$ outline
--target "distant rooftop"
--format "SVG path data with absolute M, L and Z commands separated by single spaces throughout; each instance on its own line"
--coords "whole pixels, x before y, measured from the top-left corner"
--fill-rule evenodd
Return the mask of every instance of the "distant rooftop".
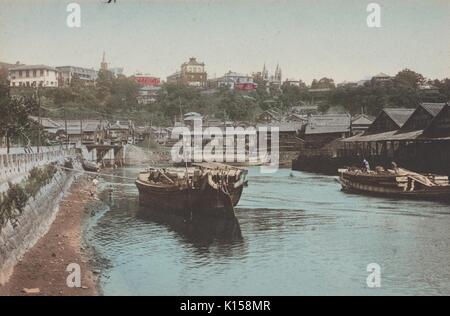
M 391 77 L 391 76 L 385 73 L 382 72 L 378 73 L 379 74 L 373 76 L 373 78 L 384 78 Z
M 350 131 L 351 123 L 351 116 L 348 114 L 326 114 L 324 115 L 312 115 L 306 127 L 305 134 L 316 134 L 339 133 L 344 133 Z
M 52 67 L 45 65 L 18 65 L 20 66 L 15 66 L 9 69 L 12 70 L 26 70 L 43 69 L 53 70 L 55 71 L 56 69 Z
M 78 66 L 64 65 L 66 66 L 57 66 L 54 68 L 59 69 L 66 69 L 71 68 L 87 70 L 92 71 L 97 71 L 92 67 L 90 68 Z
M 400 127 L 404 126 L 403 125 L 408 119 L 415 110 L 415 109 L 395 108 L 386 108 L 382 110 Z
M 206 64 L 198 62 L 195 57 L 191 57 L 188 62 L 183 63 L 183 65 L 190 65 L 199 66 L 203 66 Z
M 354 115 L 356 116 L 352 117 L 352 124 L 355 125 L 368 125 L 372 124 L 375 119 L 374 117 L 363 114 L 358 114 L 360 115 Z
M 247 75 L 235 72 L 229 71 L 223 76 L 226 77 L 249 77 L 251 76 Z
M 441 111 L 444 106 L 446 106 L 446 103 L 421 103 L 420 105 L 434 117 Z

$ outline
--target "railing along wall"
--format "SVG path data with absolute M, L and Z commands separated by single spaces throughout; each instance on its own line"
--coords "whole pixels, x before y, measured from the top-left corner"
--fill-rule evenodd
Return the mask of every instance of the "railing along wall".
M 52 162 L 61 161 L 64 157 L 73 156 L 76 154 L 75 149 L 71 148 L 69 149 L 60 149 L 39 153 L 3 154 L 0 155 L 0 183 L 7 181 L 12 176 L 22 174 L 30 171 L 32 168 L 42 166 Z

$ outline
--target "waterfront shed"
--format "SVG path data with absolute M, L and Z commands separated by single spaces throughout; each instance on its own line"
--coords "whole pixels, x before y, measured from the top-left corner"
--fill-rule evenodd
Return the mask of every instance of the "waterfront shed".
M 306 147 L 319 148 L 332 141 L 350 136 L 351 130 L 351 116 L 348 114 L 328 114 L 324 115 L 314 115 L 310 116 L 308 123 L 302 131 L 299 137 L 304 140 Z
M 400 134 L 419 130 L 423 130 L 430 125 L 431 121 L 438 115 L 446 104 L 444 103 L 421 103 L 415 110 L 412 114 L 399 130 L 397 133 Z
M 360 134 L 364 132 L 368 129 L 375 119 L 374 117 L 364 114 L 358 114 L 352 117 L 351 127 L 352 133 L 353 135 L 357 134 Z
M 260 123 L 266 123 L 279 122 L 280 120 L 280 113 L 277 112 L 277 111 L 269 109 L 270 110 L 266 110 L 257 116 L 257 122 Z
M 450 107 L 447 102 L 442 108 L 439 112 L 433 119 L 427 128 L 424 130 L 423 137 L 430 138 L 439 138 L 445 140 L 450 141 Z
M 384 108 L 379 114 L 374 121 L 369 127 L 364 134 L 368 135 L 386 132 L 398 130 L 402 127 L 415 110 L 414 109 L 396 108 Z

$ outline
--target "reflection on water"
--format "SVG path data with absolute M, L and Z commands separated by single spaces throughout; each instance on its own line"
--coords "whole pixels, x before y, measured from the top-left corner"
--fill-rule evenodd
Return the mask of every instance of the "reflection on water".
M 167 226 L 185 236 L 188 241 L 201 243 L 205 242 L 210 245 L 215 239 L 230 242 L 236 240 L 242 240 L 242 235 L 237 218 L 230 219 L 224 218 L 216 218 L 212 217 L 204 218 L 187 218 L 178 215 L 165 213 L 147 209 L 145 207 L 139 206 L 137 216 L 142 219 Z
M 236 211 L 238 222 L 193 221 L 148 212 L 139 208 L 136 188 L 132 180 L 108 179 L 102 183 L 101 199 L 111 206 L 87 233 L 87 239 L 110 264 L 101 277 L 104 294 L 169 295 L 257 295 L 350 294 L 374 295 L 387 294 L 450 294 L 450 272 L 447 265 L 450 260 L 450 205 L 423 201 L 401 201 L 342 193 L 333 177 L 281 170 L 274 174 L 260 174 L 258 168 L 252 168 L 249 173 L 249 187 L 245 189 Z M 366 287 L 367 264 L 377 262 L 382 268 L 382 286 L 378 289 L 370 289 Z M 138 172 L 138 168 L 122 168 L 109 172 L 133 178 Z

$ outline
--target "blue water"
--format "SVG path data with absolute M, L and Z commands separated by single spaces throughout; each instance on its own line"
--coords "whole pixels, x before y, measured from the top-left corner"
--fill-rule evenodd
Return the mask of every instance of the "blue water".
M 197 234 L 203 226 L 197 227 L 197 232 L 176 224 L 170 219 L 157 220 L 143 216 L 138 207 L 136 189 L 132 180 L 106 179 L 102 182 L 102 198 L 109 208 L 86 233 L 88 241 L 108 263 L 101 277 L 101 285 L 105 295 L 325 295 L 343 295 L 348 294 L 373 295 L 450 294 L 450 206 L 436 202 L 402 201 L 342 193 L 334 177 L 299 172 L 283 169 L 274 174 L 260 174 L 258 168 L 250 168 L 248 177 L 249 183 L 236 209 L 236 213 L 243 238 Z M 369 263 L 378 263 L 381 268 L 381 288 L 368 288 L 366 281 L 368 274 L 366 268 Z M 124 168 L 110 172 L 133 178 L 140 169 Z

